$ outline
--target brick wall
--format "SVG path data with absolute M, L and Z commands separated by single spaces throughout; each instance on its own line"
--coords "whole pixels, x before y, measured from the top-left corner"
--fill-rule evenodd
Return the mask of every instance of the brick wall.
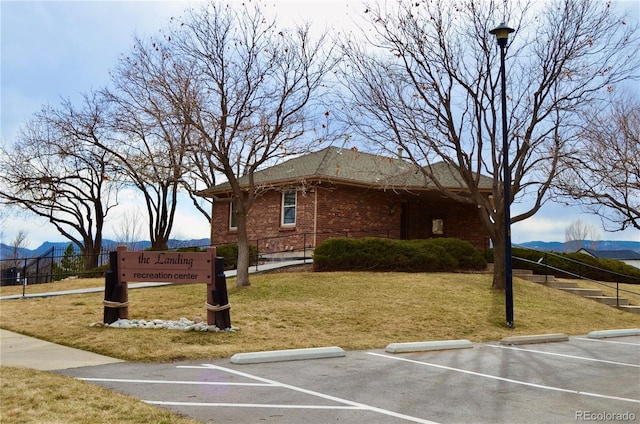
M 318 234 L 318 243 L 324 239 L 332 237 L 336 232 L 339 236 L 352 237 L 377 236 L 399 238 L 400 222 L 400 197 L 391 191 L 386 192 L 372 189 L 340 186 L 336 187 L 325 186 L 318 189 Z
M 257 198 L 248 216 L 248 237 L 253 243 L 260 238 L 259 250 L 267 251 L 302 250 L 302 246 L 311 247 L 325 239 L 338 236 L 345 237 L 355 237 L 374 236 L 400 238 L 403 202 L 407 213 L 407 238 L 452 237 L 467 240 L 480 249 L 486 248 L 486 235 L 482 229 L 476 208 L 466 207 L 440 197 L 430 200 L 411 195 L 397 193 L 391 190 L 386 191 L 325 184 L 297 194 L 296 226 L 290 227 L 281 227 L 281 211 L 282 193 L 278 191 L 268 192 Z M 211 236 L 212 244 L 236 243 L 236 232 L 229 230 L 229 203 L 219 201 L 214 204 Z M 433 235 L 432 230 L 432 219 L 443 219 L 443 235 Z M 317 222 L 313 222 L 317 202 Z
M 430 200 L 413 197 L 408 200 L 408 238 L 412 239 L 417 238 L 443 237 L 458 238 L 467 241 L 482 251 L 488 247 L 488 235 L 483 229 L 477 209 L 472 206 L 463 205 L 447 199 Z M 432 231 L 434 219 L 441 219 L 443 223 L 443 234 L 434 234 Z
M 282 195 L 281 191 L 271 191 L 263 194 L 256 199 L 249 213 L 247 221 L 248 238 L 252 241 L 261 240 L 260 250 L 265 249 L 277 251 L 292 250 L 302 248 L 305 239 L 304 234 L 314 233 L 313 221 L 315 192 L 298 192 L 296 202 L 296 226 L 281 226 L 281 215 Z M 214 203 L 212 218 L 212 244 L 227 244 L 236 242 L 236 231 L 229 229 L 229 202 L 223 201 L 218 201 Z M 307 247 L 311 241 L 306 241 Z M 312 240 L 311 235 L 306 238 Z

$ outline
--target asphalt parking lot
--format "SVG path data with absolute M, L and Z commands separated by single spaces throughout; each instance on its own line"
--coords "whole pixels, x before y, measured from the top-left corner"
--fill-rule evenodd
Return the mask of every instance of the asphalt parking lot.
M 585 337 L 570 337 L 566 342 L 507 346 L 496 343 L 473 344 L 472 348 L 410 353 L 388 353 L 384 350 L 350 351 L 343 357 L 297 361 L 244 364 L 232 363 L 229 359 L 163 364 L 121 363 L 61 370 L 57 372 L 97 384 L 204 422 L 227 423 L 561 423 L 590 422 L 640 422 L 640 336 L 593 339 Z

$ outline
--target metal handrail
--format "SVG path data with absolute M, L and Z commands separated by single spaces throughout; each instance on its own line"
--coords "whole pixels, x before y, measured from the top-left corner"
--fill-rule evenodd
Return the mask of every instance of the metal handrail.
M 545 267 L 545 269 L 550 269 L 579 279 L 584 280 L 613 289 L 614 288 L 606 283 L 559 268 L 550 265 L 545 262 L 541 262 L 544 258 L 544 257 L 537 261 L 533 261 L 529 259 L 513 256 L 514 259 L 536 265 L 541 265 Z M 545 252 L 534 249 L 526 248 L 522 248 L 542 253 L 546 256 L 547 254 L 561 258 L 582 266 L 583 265 L 595 270 L 598 270 L 622 277 L 626 277 L 635 278 L 635 277 L 623 274 L 597 267 L 569 258 L 560 255 L 556 255 L 551 252 Z M 616 307 L 620 306 L 619 301 L 620 297 L 619 296 L 620 291 L 636 295 L 640 295 L 640 293 L 624 289 L 620 289 L 620 284 L 617 280 L 615 283 L 616 295 Z M 640 283 L 623 283 L 626 284 L 635 285 Z
M 351 237 L 359 237 L 359 234 L 369 235 L 376 234 L 374 237 L 378 237 L 391 238 L 391 234 L 398 231 L 395 229 L 377 229 L 375 230 L 342 230 L 298 233 L 289 235 L 288 234 L 261 238 L 255 240 L 256 254 L 256 270 L 260 258 L 267 254 L 275 254 L 288 252 L 288 250 L 271 250 L 267 252 L 261 252 L 260 245 L 271 240 L 276 240 L 296 238 L 303 238 L 302 248 L 303 260 L 306 264 L 307 258 L 307 249 L 312 249 L 313 245 L 308 245 L 307 243 L 308 237 L 320 236 Z
M 593 270 L 601 271 L 609 274 L 613 276 L 625 277 L 638 280 L 638 283 L 626 283 L 629 284 L 640 284 L 640 278 L 631 275 L 619 273 L 615 271 L 610 270 L 598 267 L 564 256 L 557 254 L 553 252 L 543 251 L 526 247 L 514 246 L 520 249 L 529 250 L 535 252 L 541 253 L 546 256 L 551 256 L 589 268 Z M 560 271 L 568 273 L 566 274 L 572 274 L 569 272 L 561 269 L 557 269 Z

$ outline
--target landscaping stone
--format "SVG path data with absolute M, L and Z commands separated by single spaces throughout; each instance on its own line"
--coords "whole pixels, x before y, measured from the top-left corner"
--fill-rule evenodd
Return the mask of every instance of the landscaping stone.
M 195 317 L 194 320 L 190 320 L 182 316 L 178 321 L 154 319 L 153 320 L 135 319 L 119 319 L 111 324 L 101 323 L 94 323 L 89 326 L 100 326 L 123 329 L 133 328 L 164 329 L 186 331 L 209 332 L 232 332 L 238 330 L 238 328 L 234 327 L 222 330 L 215 325 L 209 325 L 199 317 Z

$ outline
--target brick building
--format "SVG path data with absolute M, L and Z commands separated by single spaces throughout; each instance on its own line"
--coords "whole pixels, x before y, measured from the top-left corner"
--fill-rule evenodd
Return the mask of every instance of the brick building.
M 356 237 L 375 236 L 399 239 L 412 239 L 438 237 L 451 237 L 467 240 L 479 249 L 488 248 L 488 236 L 482 228 L 476 207 L 455 202 L 443 196 L 414 165 L 400 159 L 360 152 L 354 149 L 329 148 L 292 159 L 254 174 L 256 192 L 260 193 L 250 211 L 247 219 L 248 237 L 263 252 L 301 251 L 305 248 L 312 249 L 323 240 L 333 237 Z M 203 191 L 202 196 L 214 198 L 211 229 L 211 244 L 216 245 L 236 243 L 232 195 L 229 183 L 223 183 Z M 449 189 L 464 191 L 446 165 L 442 163 L 432 166 L 432 173 Z M 491 179 L 482 176 L 481 183 L 488 196 L 491 190 Z

